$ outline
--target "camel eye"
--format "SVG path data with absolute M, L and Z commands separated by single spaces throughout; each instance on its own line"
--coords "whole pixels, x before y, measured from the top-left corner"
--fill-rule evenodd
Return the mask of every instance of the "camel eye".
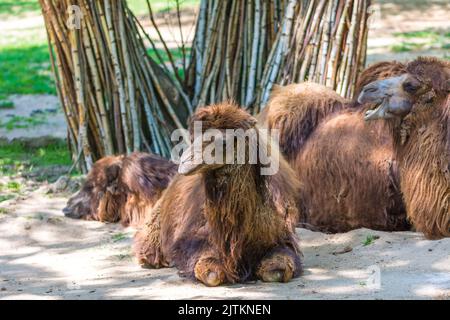
M 409 81 L 405 83 L 404 82 L 403 88 L 406 92 L 411 93 L 415 93 L 420 87 L 421 86 L 417 83 L 415 83 Z

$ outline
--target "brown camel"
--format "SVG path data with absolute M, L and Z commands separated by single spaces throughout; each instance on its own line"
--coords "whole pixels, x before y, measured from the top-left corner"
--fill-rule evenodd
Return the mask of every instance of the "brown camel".
M 278 129 L 280 133 L 280 149 L 284 152 L 302 184 L 300 198 L 302 209 L 302 225 L 308 228 L 325 232 L 343 232 L 362 227 L 390 231 L 408 229 L 408 225 L 399 187 L 397 167 L 393 155 L 391 138 L 381 123 L 367 125 L 362 118 L 362 113 L 371 106 L 344 99 L 332 90 L 321 85 L 308 83 L 303 83 L 277 88 L 261 118 L 264 125 L 271 129 Z M 361 75 L 356 91 L 359 92 L 363 86 L 373 79 L 383 79 L 390 75 L 401 74 L 405 69 L 404 65 L 396 62 L 382 62 L 367 68 Z
M 176 172 L 177 167 L 174 163 L 155 155 L 143 153 L 134 153 L 128 156 L 114 156 L 106 157 L 96 162 L 87 177 L 86 181 L 80 191 L 69 200 L 64 212 L 67 217 L 106 222 L 120 222 L 124 225 L 137 225 L 145 215 L 145 211 L 151 209 Z
M 378 105 L 375 109 L 367 111 L 365 120 L 385 119 L 394 143 L 394 151 L 399 163 L 401 187 L 407 211 L 407 215 L 417 230 L 424 233 L 427 238 L 434 239 L 450 236 L 450 86 L 450 62 L 430 57 L 417 59 L 407 64 L 406 73 L 399 76 L 373 82 L 365 86 L 359 98 L 361 102 L 374 103 Z
M 286 282 L 299 275 L 301 269 L 299 249 L 295 232 L 295 226 L 298 214 L 296 200 L 298 193 L 298 182 L 288 164 L 281 157 L 278 172 L 274 175 L 261 175 L 262 165 L 259 159 L 255 164 L 249 161 L 250 157 L 246 155 L 244 163 L 238 164 L 234 153 L 234 164 L 207 164 L 204 160 L 195 165 L 192 159 L 194 147 L 191 146 L 183 155 L 179 170 L 180 174 L 175 177 L 148 217 L 146 224 L 136 233 L 134 249 L 139 262 L 143 266 L 154 268 L 169 266 L 177 267 L 181 274 L 195 278 L 209 286 L 215 286 L 225 283 L 233 283 L 256 279 L 271 281 Z M 230 103 L 224 103 L 219 105 L 199 109 L 193 117 L 192 121 L 201 121 L 204 129 L 220 129 L 221 137 L 215 137 L 215 141 L 220 143 L 231 142 L 232 146 L 236 141 L 224 137 L 224 129 L 254 130 L 259 137 L 260 131 L 255 128 L 256 120 L 242 109 Z M 258 141 L 258 148 L 269 148 L 273 155 L 278 152 L 268 138 L 264 142 Z M 249 147 L 248 139 L 245 146 Z

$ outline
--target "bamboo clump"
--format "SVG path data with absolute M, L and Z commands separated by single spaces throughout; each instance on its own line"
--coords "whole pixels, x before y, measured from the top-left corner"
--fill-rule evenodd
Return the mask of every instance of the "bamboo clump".
M 200 0 L 197 14 L 195 35 L 191 44 L 183 40 L 179 4 L 181 0 L 170 0 L 176 2 L 178 25 L 183 41 L 179 49 L 182 53 L 182 64 L 176 61 L 159 28 L 150 1 L 147 2 L 151 26 L 156 31 L 157 39 L 150 38 L 139 21 L 128 8 L 125 0 L 39 0 L 41 5 L 48 34 L 50 53 L 57 91 L 68 123 L 68 139 L 74 160 L 80 159 L 80 168 L 85 171 L 90 169 L 94 161 L 104 156 L 141 150 L 153 152 L 168 157 L 172 146 L 170 135 L 174 129 L 185 127 L 189 117 L 197 107 L 232 99 L 255 114 L 265 107 L 274 85 L 306 81 L 321 83 L 335 90 L 344 97 L 352 97 L 358 74 L 365 67 L 370 0 Z M 83 14 L 80 29 L 69 28 L 66 22 L 70 17 L 67 9 L 72 5 L 80 7 Z M 156 61 L 149 57 L 146 46 L 157 49 L 157 41 L 169 60 L 164 62 L 159 49 L 155 50 Z M 193 47 L 188 58 L 186 51 L 187 45 Z
M 181 97 L 186 95 L 168 72 L 149 58 L 136 19 L 126 5 L 126 1 L 98 0 L 40 0 L 48 35 L 52 66 L 55 74 L 57 91 L 68 123 L 68 140 L 73 153 L 74 161 L 82 153 L 81 167 L 83 171 L 90 170 L 94 161 L 104 156 L 141 150 L 151 151 L 169 157 L 172 144 L 169 137 L 172 130 L 183 127 L 192 110 L 188 100 Z M 81 8 L 80 28 L 70 28 L 67 23 L 70 16 L 68 9 L 72 4 Z
M 192 100 L 194 105 L 203 105 L 232 98 L 256 113 L 267 103 L 273 84 L 285 84 L 307 80 L 327 85 L 347 97 L 352 95 L 357 75 L 365 63 L 368 9 L 370 5 L 370 0 L 238 0 L 232 1 L 210 0 L 201 0 L 197 24 L 197 30 L 193 45 L 190 70 L 187 81 L 192 89 Z

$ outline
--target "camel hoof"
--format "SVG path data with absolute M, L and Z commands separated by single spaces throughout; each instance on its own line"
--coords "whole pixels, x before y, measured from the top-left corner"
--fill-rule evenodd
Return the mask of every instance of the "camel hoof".
M 198 280 L 207 286 L 211 287 L 215 287 L 220 285 L 225 282 L 225 273 L 221 270 L 220 266 L 215 263 L 212 259 L 204 259 L 197 262 L 194 270 L 195 276 Z
M 273 270 L 275 271 L 267 272 L 261 275 L 261 280 L 265 282 L 285 282 L 283 281 L 284 275 L 284 269 L 283 271 L 279 270 Z
M 279 254 L 275 255 L 262 261 L 257 273 L 258 278 L 265 282 L 288 282 L 293 278 L 294 274 L 294 262 L 290 256 Z
M 221 282 L 219 277 L 217 273 L 215 272 L 209 272 L 205 280 L 206 280 L 205 283 L 207 286 L 214 287 L 220 285 Z

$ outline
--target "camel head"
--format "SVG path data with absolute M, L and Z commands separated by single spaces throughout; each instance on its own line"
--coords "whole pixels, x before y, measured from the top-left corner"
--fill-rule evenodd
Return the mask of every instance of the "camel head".
M 235 134 L 244 134 L 252 131 L 251 128 L 256 132 L 256 119 L 241 108 L 231 102 L 200 108 L 192 117 L 190 126 L 191 144 L 183 153 L 181 157 L 178 172 L 184 175 L 191 175 L 219 169 L 237 163 L 238 154 L 239 148 L 235 148 L 237 143 Z M 246 147 L 255 141 L 250 137 L 245 140 Z
M 407 64 L 406 69 L 404 74 L 372 82 L 364 87 L 358 98 L 359 103 L 371 103 L 376 105 L 376 108 L 368 111 L 365 116 L 365 120 L 388 119 L 402 119 L 413 111 L 418 111 L 425 108 L 432 111 L 432 107 L 440 105 L 439 102 L 445 100 L 450 91 L 450 63 L 434 58 L 420 58 Z
M 120 192 L 118 186 L 119 177 L 123 158 L 122 156 L 112 156 L 103 158 L 95 163 L 94 166 L 88 176 L 85 183 L 79 192 L 69 199 L 67 205 L 63 210 L 65 216 L 77 219 L 81 218 L 90 219 L 96 219 L 99 210 L 103 208 L 108 208 L 108 202 Z

